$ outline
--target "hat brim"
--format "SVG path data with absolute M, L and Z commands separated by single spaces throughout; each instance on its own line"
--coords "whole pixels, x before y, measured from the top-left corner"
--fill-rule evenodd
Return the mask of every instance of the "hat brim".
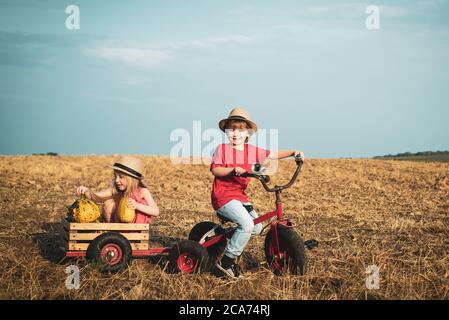
M 111 168 L 117 171 L 119 171 L 126 174 L 126 175 L 130 176 L 139 180 L 143 179 L 143 176 L 140 176 L 140 177 L 127 171 L 123 169 L 112 165 L 108 165 L 107 167 Z
M 219 127 L 224 133 L 225 131 L 225 127 L 227 122 L 231 120 L 239 120 L 244 121 L 249 125 L 251 130 L 254 131 L 251 133 L 255 133 L 257 130 L 257 125 L 253 122 L 243 117 L 237 116 L 231 116 L 227 118 L 219 121 Z

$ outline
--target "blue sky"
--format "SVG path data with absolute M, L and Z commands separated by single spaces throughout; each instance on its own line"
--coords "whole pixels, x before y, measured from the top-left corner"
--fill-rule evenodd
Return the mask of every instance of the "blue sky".
M 178 127 L 192 131 L 192 121 L 201 119 L 203 129 L 212 128 L 235 106 L 244 106 L 262 129 L 279 129 L 279 147 L 303 150 L 310 157 L 365 157 L 399 152 L 449 149 L 449 1 L 194 1 L 32 1 L 2 0 L 0 6 L 0 154 L 27 154 L 51 151 L 66 154 L 168 154 L 174 143 L 169 141 L 170 133 Z M 67 30 L 65 7 L 74 3 L 80 8 L 80 30 Z M 380 9 L 380 29 L 375 31 L 365 29 L 367 5 L 378 5 Z

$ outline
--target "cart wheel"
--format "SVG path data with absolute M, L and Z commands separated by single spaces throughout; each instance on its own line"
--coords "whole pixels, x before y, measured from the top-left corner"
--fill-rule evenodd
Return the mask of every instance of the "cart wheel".
M 210 264 L 209 257 L 207 250 L 198 243 L 191 240 L 183 240 L 174 245 L 170 250 L 168 258 L 169 262 L 169 270 L 174 273 L 195 273 L 208 272 L 210 268 Z
M 86 258 L 93 266 L 95 268 L 102 272 L 116 272 L 127 266 L 131 257 L 132 251 L 130 243 L 125 237 L 118 233 L 114 232 L 108 232 L 100 235 L 92 241 L 88 247 L 86 254 Z
M 265 254 L 268 265 L 271 267 L 273 272 L 277 275 L 282 275 L 288 273 L 297 275 L 298 274 L 303 275 L 305 271 L 306 261 L 305 249 L 303 241 L 296 231 L 293 230 L 282 225 L 277 225 L 277 232 L 279 243 L 279 255 L 275 256 L 275 242 L 272 238 L 272 230 L 269 231 L 265 239 Z
M 199 242 L 204 235 L 209 231 L 213 229 L 217 224 L 213 222 L 209 221 L 204 221 L 206 222 L 201 222 L 195 225 L 190 232 L 188 239 L 197 242 Z M 227 244 L 227 238 L 224 237 L 217 243 L 213 245 L 206 248 L 210 257 L 215 259 L 221 255 L 224 251 Z M 224 233 L 224 229 L 220 226 L 218 226 L 214 233 L 207 237 L 205 240 L 209 240 L 215 236 L 219 235 Z

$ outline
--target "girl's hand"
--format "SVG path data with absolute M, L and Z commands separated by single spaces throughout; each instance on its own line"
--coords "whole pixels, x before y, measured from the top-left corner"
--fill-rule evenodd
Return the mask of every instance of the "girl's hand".
M 295 152 L 294 150 L 294 156 L 295 158 L 300 157 L 298 158 L 304 159 L 304 152 L 296 150 Z
M 84 194 L 90 190 L 86 187 L 84 186 L 80 186 L 78 187 L 76 192 L 77 196 L 81 196 L 79 195 Z
M 246 170 L 240 167 L 235 167 L 234 170 L 236 176 L 239 176 L 247 172 Z
M 133 209 L 136 209 L 137 205 L 137 203 L 134 199 L 130 198 L 128 198 L 127 201 L 128 208 L 129 207 Z

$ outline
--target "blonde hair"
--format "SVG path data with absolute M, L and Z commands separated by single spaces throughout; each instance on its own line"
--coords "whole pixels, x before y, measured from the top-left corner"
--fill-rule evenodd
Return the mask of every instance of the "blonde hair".
M 134 191 L 140 187 L 142 188 L 146 188 L 146 186 L 143 182 L 142 180 L 132 177 L 120 171 L 118 171 L 114 170 L 114 173 L 119 172 L 125 176 L 127 182 L 127 186 L 125 191 L 123 192 L 118 190 L 115 184 L 115 179 L 113 182 L 113 195 L 118 195 L 125 196 L 129 197 L 130 196 L 134 193 Z

